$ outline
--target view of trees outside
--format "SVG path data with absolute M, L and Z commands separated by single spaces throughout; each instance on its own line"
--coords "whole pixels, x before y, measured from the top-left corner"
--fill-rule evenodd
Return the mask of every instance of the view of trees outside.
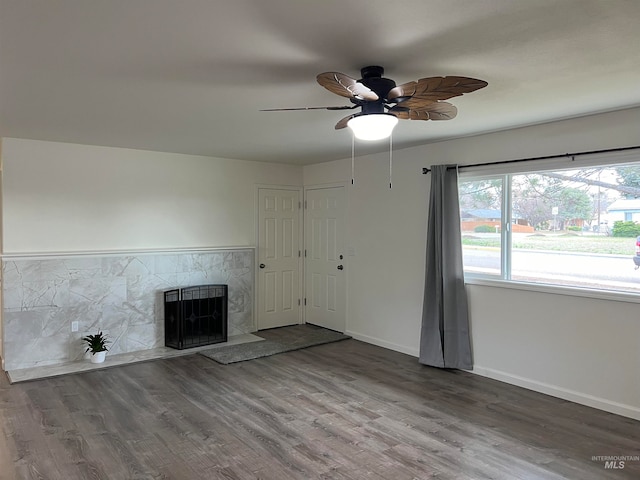
M 604 167 L 567 171 L 512 175 L 512 210 L 515 218 L 522 219 L 537 230 L 565 230 L 569 227 L 580 226 L 580 230 L 598 232 L 599 222 L 607 219 L 607 208 L 618 198 L 640 198 L 640 166 Z M 502 178 L 489 178 L 482 180 L 460 182 L 460 211 L 479 209 L 501 210 Z
M 459 183 L 459 193 L 465 266 L 465 271 L 495 275 L 501 275 L 500 253 L 501 242 L 499 213 L 502 209 L 503 182 L 510 181 L 512 218 L 510 278 L 548 283 L 640 292 L 640 271 L 635 272 L 632 258 L 635 254 L 635 238 L 640 232 L 640 183 L 640 165 L 618 166 L 496 176 Z M 637 199 L 637 202 L 620 202 Z

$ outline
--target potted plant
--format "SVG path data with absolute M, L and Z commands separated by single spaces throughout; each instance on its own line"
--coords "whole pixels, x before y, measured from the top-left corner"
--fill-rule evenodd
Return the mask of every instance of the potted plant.
M 91 363 L 103 363 L 105 359 L 106 353 L 108 350 L 107 346 L 106 346 L 109 341 L 106 336 L 101 332 L 96 333 L 98 334 L 92 335 L 87 335 L 81 339 L 87 344 L 87 348 L 85 352 L 91 352 Z

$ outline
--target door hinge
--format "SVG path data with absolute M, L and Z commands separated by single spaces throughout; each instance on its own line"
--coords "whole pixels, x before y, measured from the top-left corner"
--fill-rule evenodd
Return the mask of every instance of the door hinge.
M 298 306 L 302 305 L 301 304 L 301 300 L 299 298 L 298 300 Z
M 307 209 L 307 200 L 305 200 L 304 203 L 304 208 Z
M 305 259 L 307 256 L 307 251 L 305 248 L 304 253 Z
M 304 303 L 305 307 L 307 304 L 307 300 L 308 299 L 304 298 Z
M 298 253 L 298 257 L 301 257 L 301 252 L 299 249 Z

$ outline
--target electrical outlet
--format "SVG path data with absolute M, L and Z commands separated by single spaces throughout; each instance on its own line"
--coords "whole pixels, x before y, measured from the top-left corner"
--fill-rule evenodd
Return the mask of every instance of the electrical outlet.
M 71 324 L 71 331 L 73 332 L 77 332 L 79 329 L 79 322 L 77 321 L 72 321 Z

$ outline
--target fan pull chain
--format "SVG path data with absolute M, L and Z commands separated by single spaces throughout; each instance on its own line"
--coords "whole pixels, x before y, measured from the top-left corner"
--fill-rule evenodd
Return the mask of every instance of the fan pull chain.
M 351 159 L 351 184 L 354 185 L 354 164 L 355 144 L 355 136 L 356 135 L 352 134 L 352 140 Z
M 389 187 L 391 190 L 392 186 L 392 162 L 393 158 L 392 153 L 392 134 L 389 138 L 389 144 L 390 148 L 389 153 Z

